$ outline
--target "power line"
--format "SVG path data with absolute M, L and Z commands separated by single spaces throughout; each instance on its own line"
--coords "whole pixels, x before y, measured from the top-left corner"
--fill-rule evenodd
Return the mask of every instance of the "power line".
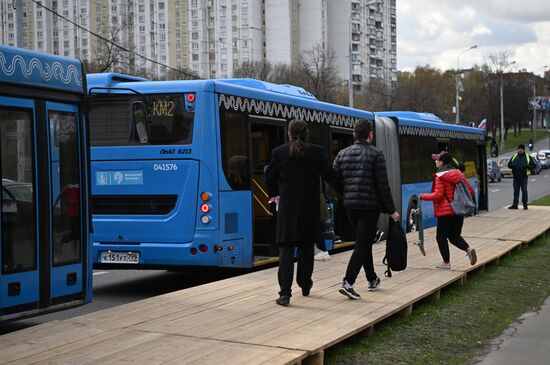
M 149 58 L 129 49 L 126 48 L 102 36 L 83 27 L 53 10 L 47 7 L 36 0 L 30 0 L 35 4 L 43 8 L 47 11 L 60 18 L 70 23 L 76 27 L 120 49 L 124 51 L 135 55 L 149 62 L 165 67 L 169 69 L 180 73 L 188 77 L 195 79 L 200 79 L 196 75 L 188 73 L 179 69 L 174 68 L 157 61 Z

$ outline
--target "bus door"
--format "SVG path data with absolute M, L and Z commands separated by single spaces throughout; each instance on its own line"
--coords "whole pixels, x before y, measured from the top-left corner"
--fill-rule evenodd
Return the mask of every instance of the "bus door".
M 40 278 L 43 274 L 38 259 L 39 252 L 38 239 L 43 232 L 38 232 L 38 217 L 41 207 L 37 202 L 37 168 L 35 145 L 35 116 L 36 114 L 34 100 L 5 97 L 0 97 L 0 172 L 2 183 L 0 212 L 1 216 L 0 235 L 1 239 L 0 252 L 1 263 L 0 280 L 0 318 L 5 319 L 18 312 L 37 309 L 39 302 Z
M 253 198 L 253 242 L 254 256 L 277 256 L 277 251 L 274 244 L 276 221 L 276 213 L 274 204 L 268 204 L 269 197 L 266 185 L 264 181 L 265 177 L 265 169 L 270 162 L 271 152 L 274 148 L 285 143 L 286 127 L 286 120 L 269 118 L 264 118 L 255 116 L 250 118 L 251 160 L 251 186 Z
M 477 166 L 478 192 L 478 207 L 479 211 L 484 211 L 488 210 L 488 193 L 487 170 L 487 163 L 486 148 L 485 144 L 478 144 L 477 147 L 477 159 L 478 157 Z
M 46 111 L 49 129 L 50 163 L 51 204 L 50 206 L 52 246 L 48 265 L 51 265 L 51 285 L 49 294 L 53 303 L 69 301 L 80 296 L 85 289 L 85 269 L 87 264 L 84 259 L 88 248 L 83 246 L 82 214 L 80 201 L 82 184 L 80 175 L 79 120 L 78 108 L 74 105 L 47 102 Z
M 353 228 L 347 217 L 347 214 L 341 201 L 338 203 L 334 203 L 333 217 L 334 225 L 334 231 L 337 238 L 338 239 L 344 242 L 354 240 L 355 235 L 354 234 Z M 338 152 L 354 143 L 353 138 L 352 130 L 338 127 L 331 127 L 330 132 L 330 144 L 331 162 L 337 157 Z

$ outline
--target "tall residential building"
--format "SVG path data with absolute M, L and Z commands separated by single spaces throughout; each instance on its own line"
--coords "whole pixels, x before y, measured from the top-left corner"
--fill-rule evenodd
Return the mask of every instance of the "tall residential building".
M 78 58 L 89 63 L 106 60 L 109 49 L 107 45 L 87 30 L 99 34 L 136 53 L 125 52 L 116 70 L 133 73 L 146 73 L 150 76 L 162 77 L 171 69 L 189 69 L 203 78 L 220 78 L 231 77 L 234 69 L 244 62 L 266 60 L 273 64 L 283 63 L 295 66 L 300 56 L 317 47 L 334 56 L 340 77 L 345 80 L 351 79 L 356 88 L 373 79 L 383 80 L 389 85 L 396 81 L 396 0 L 41 0 L 40 3 L 58 14 L 58 16 L 29 0 L 0 1 L 0 16 L 1 42 L 5 44 Z
M 337 1 L 321 0 L 265 0 L 266 18 L 266 51 L 267 59 L 275 63 L 295 64 L 300 56 L 314 47 L 321 46 L 329 54 L 333 55 L 341 78 L 347 80 L 351 79 L 355 88 L 360 88 L 362 84 L 374 79 L 384 80 L 389 86 L 396 81 L 396 0 L 341 0 Z

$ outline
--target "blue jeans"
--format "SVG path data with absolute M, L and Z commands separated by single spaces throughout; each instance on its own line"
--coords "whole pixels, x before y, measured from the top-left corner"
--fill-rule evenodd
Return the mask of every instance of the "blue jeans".
M 520 188 L 521 188 L 522 198 L 522 202 L 524 207 L 527 207 L 528 201 L 528 194 L 527 190 L 528 176 L 523 176 L 525 177 L 518 177 L 520 178 L 514 177 L 513 180 L 513 185 L 514 193 L 513 202 L 512 206 L 517 207 L 518 205 Z

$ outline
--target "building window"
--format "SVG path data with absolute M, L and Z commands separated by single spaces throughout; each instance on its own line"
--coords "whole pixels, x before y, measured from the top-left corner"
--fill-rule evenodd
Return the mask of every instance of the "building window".
M 199 55 L 197 54 L 192 54 L 192 60 L 195 61 L 199 61 Z

